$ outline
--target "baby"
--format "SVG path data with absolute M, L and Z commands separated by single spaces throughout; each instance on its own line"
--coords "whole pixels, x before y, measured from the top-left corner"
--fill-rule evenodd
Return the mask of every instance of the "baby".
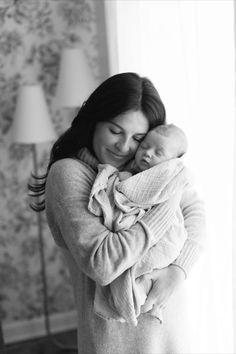
M 143 171 L 156 165 L 161 162 L 180 157 L 187 151 L 187 139 L 184 133 L 181 129 L 176 126 L 172 124 L 162 125 L 158 126 L 152 130 L 147 134 L 145 138 L 140 145 L 137 151 L 135 156 L 135 160 L 137 167 L 139 171 Z
M 132 174 L 146 170 L 160 163 L 174 158 L 178 158 L 182 156 L 186 153 L 187 149 L 187 139 L 185 134 L 183 130 L 173 124 L 167 124 L 165 125 L 160 125 L 148 132 L 144 139 L 139 146 L 138 150 L 136 152 L 135 158 L 133 162 L 131 162 L 131 170 Z M 124 171 L 119 174 L 120 179 L 123 180 L 130 177 L 131 173 Z
M 181 194 L 188 184 L 188 174 L 180 158 L 187 150 L 187 139 L 183 131 L 175 125 L 171 124 L 156 127 L 147 134 L 136 152 L 134 161 L 130 166 L 129 172 L 118 171 L 110 165 L 99 165 L 97 179 L 91 192 L 90 201 L 88 206 L 90 211 L 99 216 L 103 216 L 105 225 L 115 232 L 127 229 L 136 222 L 153 206 L 165 202 L 169 204 L 176 193 Z M 95 312 L 104 318 L 123 319 L 128 322 L 136 325 L 138 316 L 152 285 L 152 278 L 153 270 L 166 267 L 175 261 L 179 254 L 186 239 L 186 233 L 183 222 L 182 213 L 179 206 L 176 210 L 176 218 L 172 225 L 165 234 L 148 252 L 144 257 L 131 268 L 112 282 L 108 288 L 97 287 L 95 299 Z M 151 314 L 162 322 L 162 312 L 155 309 Z M 108 299 L 110 306 L 102 299 Z M 131 304 L 136 304 L 132 309 Z M 142 276 L 148 274 L 147 278 Z M 114 313 L 111 308 L 115 309 Z

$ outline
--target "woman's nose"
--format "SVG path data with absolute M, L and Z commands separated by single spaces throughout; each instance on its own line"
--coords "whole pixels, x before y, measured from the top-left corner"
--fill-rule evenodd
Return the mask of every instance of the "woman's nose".
M 131 148 L 129 139 L 121 139 L 116 143 L 115 147 L 116 145 L 117 150 L 119 150 L 119 152 L 124 153 L 124 154 L 129 152 Z

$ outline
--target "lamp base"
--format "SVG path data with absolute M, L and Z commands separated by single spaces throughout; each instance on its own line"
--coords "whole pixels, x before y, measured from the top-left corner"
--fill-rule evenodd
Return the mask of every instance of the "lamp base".
M 59 333 L 55 334 L 55 336 L 46 336 L 32 339 L 25 341 L 21 341 L 10 344 L 5 345 L 5 347 L 0 347 L 0 354 L 16 354 L 23 353 L 46 354 L 78 354 L 78 350 L 76 344 L 76 339 L 77 335 L 74 330 L 69 332 Z M 64 344 L 58 342 L 57 340 L 64 342 Z M 74 347 L 71 346 L 74 345 Z
M 48 337 L 49 341 L 54 345 L 56 350 L 55 354 L 66 353 L 78 354 L 78 350 L 76 347 L 72 347 L 65 345 L 67 344 L 62 344 L 62 343 L 57 341 L 52 335 L 53 334 L 49 334 Z

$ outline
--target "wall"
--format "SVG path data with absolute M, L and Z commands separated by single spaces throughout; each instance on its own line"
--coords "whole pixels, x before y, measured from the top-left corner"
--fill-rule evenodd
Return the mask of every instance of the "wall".
M 40 265 L 37 234 L 37 221 L 35 213 L 28 207 L 27 184 L 32 168 L 32 159 L 31 146 L 25 145 L 13 144 L 11 138 L 11 128 L 18 87 L 24 82 L 38 81 L 43 85 L 53 122 L 58 135 L 66 129 L 71 119 L 71 113 L 67 110 L 58 108 L 55 103 L 55 92 L 58 74 L 58 69 L 61 49 L 68 45 L 83 45 L 96 83 L 101 82 L 108 75 L 106 49 L 104 18 L 103 5 L 102 1 L 82 0 L 16 0 L 11 7 L 0 9 L 0 156 L 0 284 L 0 314 L 6 333 L 13 324 L 26 322 L 42 316 L 42 284 L 40 274 Z M 74 310 L 74 302 L 69 277 L 63 260 L 53 241 L 43 215 L 44 223 L 44 234 L 46 254 L 49 291 L 49 309 L 51 314 L 67 313 Z M 40 171 L 43 172 L 47 163 L 50 148 L 50 144 L 38 145 Z

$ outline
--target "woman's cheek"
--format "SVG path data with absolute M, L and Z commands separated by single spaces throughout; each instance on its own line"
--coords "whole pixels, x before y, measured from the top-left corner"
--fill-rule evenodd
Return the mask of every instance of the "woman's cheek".
M 139 152 L 141 142 L 135 142 L 134 149 L 134 153 L 135 155 L 138 151 Z

